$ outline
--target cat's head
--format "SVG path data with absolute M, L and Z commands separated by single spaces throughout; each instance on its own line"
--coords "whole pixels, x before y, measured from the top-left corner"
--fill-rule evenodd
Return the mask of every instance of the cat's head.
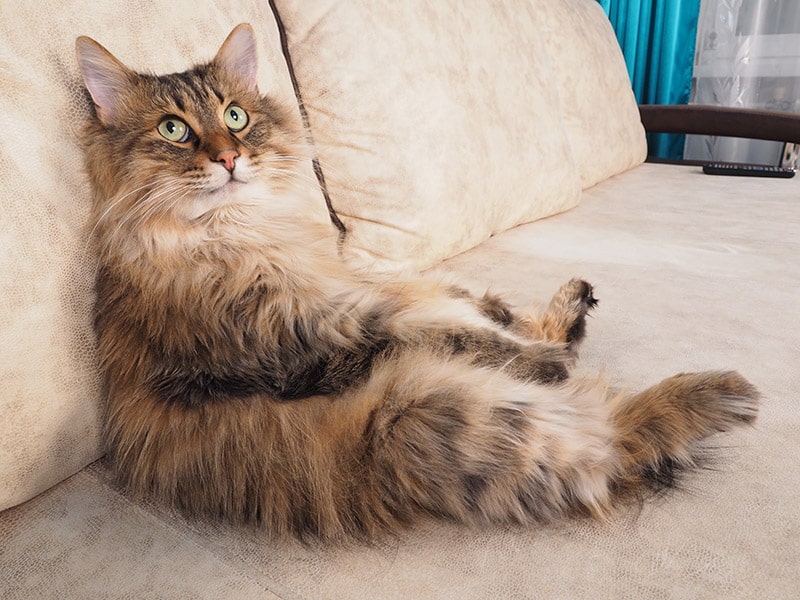
M 81 36 L 76 43 L 78 60 L 95 109 L 84 135 L 87 168 L 95 191 L 97 230 L 130 234 L 130 229 L 178 227 L 242 205 L 276 198 L 291 187 L 308 153 L 300 121 L 275 102 L 259 93 L 256 83 L 256 45 L 252 28 L 244 23 L 232 31 L 212 61 L 181 73 L 159 76 L 132 71 L 94 40 Z

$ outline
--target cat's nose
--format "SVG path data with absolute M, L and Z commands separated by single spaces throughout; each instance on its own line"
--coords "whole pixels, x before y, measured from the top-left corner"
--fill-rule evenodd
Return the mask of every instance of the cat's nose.
M 229 172 L 233 172 L 235 165 L 235 160 L 239 155 L 238 151 L 230 149 L 232 150 L 224 150 L 219 152 L 215 157 L 215 161 L 222 163 Z

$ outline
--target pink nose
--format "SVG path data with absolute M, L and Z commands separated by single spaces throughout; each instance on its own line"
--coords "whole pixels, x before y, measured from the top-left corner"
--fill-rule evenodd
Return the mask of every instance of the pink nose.
M 240 154 L 235 150 L 224 150 L 219 152 L 216 156 L 215 161 L 222 163 L 229 172 L 233 171 L 235 167 L 235 160 Z

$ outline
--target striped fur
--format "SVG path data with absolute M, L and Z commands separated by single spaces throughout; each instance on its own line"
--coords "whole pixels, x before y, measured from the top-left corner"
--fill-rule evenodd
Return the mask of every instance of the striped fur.
M 745 379 L 732 371 L 677 375 L 637 395 L 613 394 L 602 381 L 572 381 L 567 377 L 585 330 L 585 316 L 596 304 L 590 284 L 574 279 L 560 289 L 544 312 L 516 311 L 495 295 L 476 297 L 447 283 L 426 279 L 375 281 L 349 270 L 337 257 L 332 230 L 303 218 L 308 201 L 296 185 L 308 153 L 302 128 L 279 104 L 258 94 L 255 84 L 255 45 L 249 25 L 235 28 L 212 62 L 172 76 L 134 74 L 89 38 L 78 39 L 78 57 L 96 109 L 83 138 L 95 200 L 93 234 L 98 250 L 96 330 L 106 384 L 108 453 L 121 482 L 135 493 L 153 497 L 196 515 L 261 524 L 270 534 L 336 539 L 373 537 L 398 530 L 429 514 L 471 524 L 544 522 L 572 515 L 607 516 L 616 506 L 691 464 L 703 438 L 756 418 L 758 393 Z M 158 132 L 165 116 L 187 123 L 193 135 L 173 143 Z M 225 124 L 224 113 L 233 104 L 247 112 L 248 124 L 236 132 Z

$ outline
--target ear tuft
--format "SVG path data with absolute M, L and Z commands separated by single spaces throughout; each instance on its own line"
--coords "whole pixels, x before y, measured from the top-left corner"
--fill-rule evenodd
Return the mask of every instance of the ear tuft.
M 249 90 L 257 91 L 257 47 L 253 28 L 248 23 L 242 23 L 235 27 L 223 43 L 213 61 L 229 75 L 244 83 Z
M 96 107 L 98 118 L 105 124 L 112 122 L 117 115 L 120 96 L 130 86 L 134 74 L 101 45 L 92 39 L 81 35 L 76 41 L 76 53 L 86 86 Z

